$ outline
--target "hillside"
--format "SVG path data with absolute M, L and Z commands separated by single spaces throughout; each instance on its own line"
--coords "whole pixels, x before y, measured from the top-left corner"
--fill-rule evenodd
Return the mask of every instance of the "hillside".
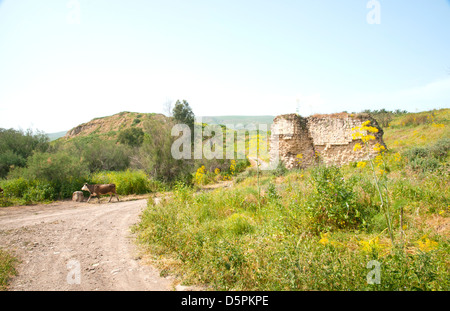
M 389 149 L 396 152 L 401 152 L 413 147 L 419 147 L 429 145 L 434 143 L 440 139 L 450 138 L 450 109 L 442 109 L 436 110 L 415 113 L 408 113 L 400 116 L 394 117 L 390 123 L 390 127 L 384 128 L 384 140 Z
M 94 119 L 90 121 L 77 126 L 68 131 L 64 137 L 66 139 L 70 139 L 76 137 L 94 135 L 105 136 L 111 138 L 117 137 L 118 132 L 127 128 L 134 127 L 143 128 L 143 121 L 153 118 L 164 119 L 166 118 L 163 114 L 130 112 L 125 111 L 113 115 Z

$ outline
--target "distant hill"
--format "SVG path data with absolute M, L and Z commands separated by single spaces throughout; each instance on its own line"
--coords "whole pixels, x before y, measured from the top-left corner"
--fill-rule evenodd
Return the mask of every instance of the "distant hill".
M 228 116 L 202 116 L 201 118 L 203 123 L 212 124 L 220 124 L 225 125 L 230 124 L 237 125 L 241 124 L 244 126 L 250 124 L 255 124 L 253 125 L 262 124 L 266 124 L 270 126 L 273 122 L 274 116 L 267 115 L 259 116 L 253 116 L 233 115 Z M 197 122 L 199 119 L 197 116 Z
M 63 132 L 48 133 L 46 134 L 49 138 L 50 141 L 52 141 L 62 137 L 66 135 L 67 131 L 61 131 Z

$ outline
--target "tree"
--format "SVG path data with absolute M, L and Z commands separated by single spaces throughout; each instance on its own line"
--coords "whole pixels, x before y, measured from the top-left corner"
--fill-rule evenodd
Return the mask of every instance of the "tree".
M 48 148 L 48 138 L 44 133 L 40 132 L 35 133 L 30 129 L 25 132 L 12 129 L 6 129 L 0 128 L 0 178 L 5 178 L 12 167 L 24 167 L 26 164 L 27 158 L 32 155 L 34 151 L 40 151 L 45 152 Z
M 188 125 L 192 132 L 194 128 L 195 116 L 189 104 L 185 99 L 181 103 L 178 99 L 172 111 L 172 114 L 176 122 L 176 123 L 180 123 Z
M 176 180 L 186 180 L 190 175 L 191 166 L 188 160 L 175 159 L 172 155 L 171 150 L 172 144 L 174 143 L 175 137 L 171 136 L 171 131 L 175 123 L 169 119 L 162 122 L 158 120 L 147 120 L 144 124 L 144 133 L 145 131 L 144 141 L 140 150 L 139 161 L 141 165 L 153 178 L 167 182 L 172 182 Z

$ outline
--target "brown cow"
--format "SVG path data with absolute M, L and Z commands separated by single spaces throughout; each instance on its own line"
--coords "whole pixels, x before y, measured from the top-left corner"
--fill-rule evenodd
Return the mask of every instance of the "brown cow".
M 100 184 L 90 185 L 86 183 L 85 183 L 81 190 L 88 191 L 90 192 L 89 200 L 88 198 L 88 203 L 92 196 L 97 196 L 99 202 L 100 200 L 100 195 L 105 195 L 110 194 L 110 198 L 109 202 L 111 202 L 112 197 L 113 193 L 116 197 L 119 202 L 119 198 L 116 192 L 116 185 L 114 184 Z

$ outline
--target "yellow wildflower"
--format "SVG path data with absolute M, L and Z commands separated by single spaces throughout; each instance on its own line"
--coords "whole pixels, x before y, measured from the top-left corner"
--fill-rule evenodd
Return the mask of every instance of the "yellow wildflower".
M 371 140 L 375 140 L 376 139 L 375 136 L 368 134 L 370 135 L 363 135 L 362 134 L 361 139 L 363 142 L 367 142 Z
M 427 238 L 427 235 L 424 235 L 423 237 L 415 242 L 418 246 L 419 249 L 424 252 L 432 251 L 438 247 L 438 243 Z
M 320 238 L 319 243 L 324 244 L 322 245 L 327 245 L 329 243 L 328 234 L 329 233 L 324 233 L 326 234 L 321 234 L 321 240 Z
M 380 152 L 384 150 L 386 150 L 386 148 L 382 145 L 378 143 L 373 147 L 374 152 L 375 151 Z
M 364 168 L 366 166 L 367 162 L 362 161 L 357 163 L 357 167 Z
M 438 128 L 444 128 L 445 126 L 446 125 L 442 124 L 433 123 L 432 126 Z
M 353 151 L 356 151 L 361 149 L 363 147 L 358 143 L 356 143 L 353 149 Z

